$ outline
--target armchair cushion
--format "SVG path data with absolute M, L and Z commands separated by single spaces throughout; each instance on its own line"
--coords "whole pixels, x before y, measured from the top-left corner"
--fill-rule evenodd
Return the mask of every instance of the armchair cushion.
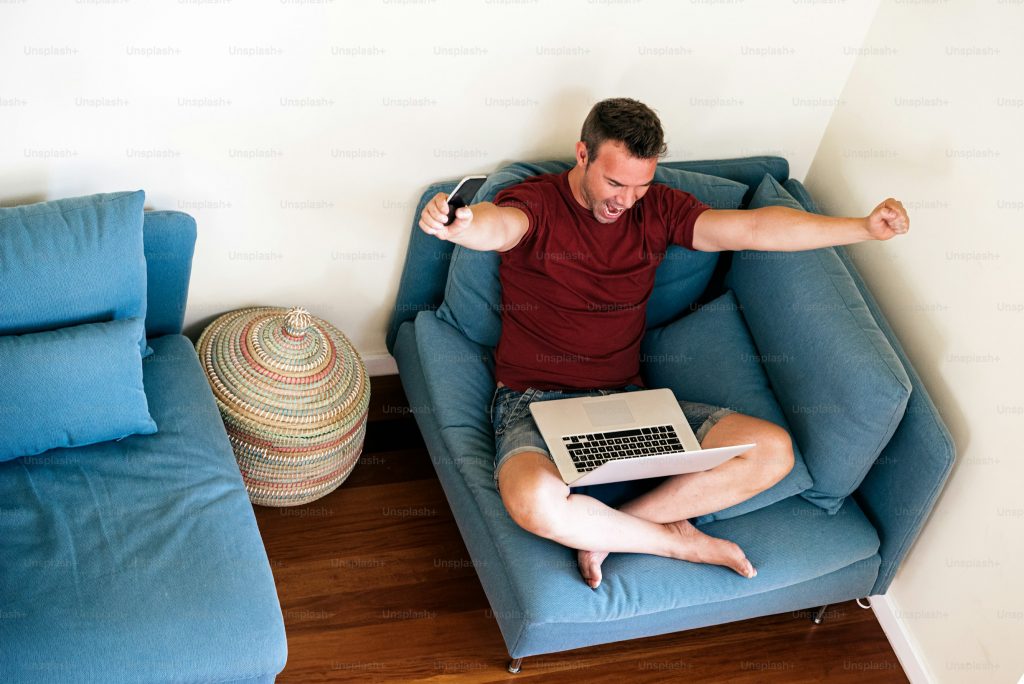
M 858 487 L 903 418 L 912 385 L 901 362 L 869 310 L 852 277 L 833 248 L 795 252 L 737 251 L 725 283 L 734 291 L 774 389 L 815 484 L 801 495 L 831 513 L 838 511 L 844 499 Z M 796 202 L 773 178 L 766 177 L 748 206 L 752 209 L 774 203 Z
M 771 392 L 770 385 L 733 293 L 728 292 L 691 314 L 666 326 L 649 331 L 642 345 L 641 368 L 647 387 L 670 387 L 678 398 L 732 408 L 736 411 L 772 422 L 788 430 L 789 426 L 782 409 Z M 794 466 L 788 475 L 772 487 L 741 503 L 698 518 L 697 524 L 730 518 L 762 508 L 804 491 L 813 484 L 798 445 L 793 443 Z
M 482 252 L 456 246 L 452 252 L 444 300 L 437 312 L 438 317 L 459 329 L 472 341 L 492 348 L 497 345 L 501 329 L 500 308 L 501 294 L 498 270 L 501 256 L 495 252 Z M 647 306 L 647 326 L 652 327 L 663 324 L 677 317 L 702 294 L 712 276 L 718 254 L 687 250 L 680 246 L 671 246 L 656 273 L 655 287 Z M 739 207 L 748 186 L 728 179 L 659 165 L 655 175 L 655 181 L 689 193 L 712 207 L 734 209 Z M 477 194 L 475 202 L 490 201 L 503 189 L 534 175 L 546 173 L 560 173 L 570 168 L 570 163 L 555 161 L 538 163 L 515 163 L 491 175 Z
M 0 461 L 36 454 L 55 448 L 80 446 L 118 439 L 134 434 L 152 434 L 158 429 L 150 415 L 143 385 L 142 359 L 138 340 L 144 340 L 144 322 L 141 317 L 68 327 L 53 331 L 20 335 L 0 336 L 0 366 L 3 370 L 0 389 Z

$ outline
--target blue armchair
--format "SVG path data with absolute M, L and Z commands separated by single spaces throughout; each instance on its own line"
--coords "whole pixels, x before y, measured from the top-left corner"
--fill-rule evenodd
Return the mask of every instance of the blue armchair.
M 642 367 L 648 386 L 680 383 L 688 400 L 726 400 L 746 411 L 745 396 L 721 394 L 733 372 L 729 358 L 711 375 L 706 369 L 718 347 L 709 303 L 735 297 L 739 330 L 749 330 L 756 373 L 765 374 L 806 468 L 803 482 L 793 481 L 764 500 L 698 520 L 701 530 L 738 542 L 758 569 L 758 576 L 749 581 L 726 569 L 644 555 L 614 554 L 604 563 L 604 583 L 594 592 L 582 582 L 575 566 L 575 552 L 519 528 L 507 514 L 492 481 L 494 443 L 487 409 L 494 388 L 493 351 L 496 335 L 485 319 L 497 320 L 496 254 L 469 253 L 423 233 L 415 224 L 424 205 L 437 192 L 451 192 L 451 180 L 427 187 L 416 211 L 406 261 L 387 336 L 388 347 L 397 360 L 401 380 L 450 505 L 517 671 L 523 657 L 810 608 L 884 592 L 924 523 L 953 463 L 954 446 L 934 404 L 843 247 L 796 253 L 687 253 L 670 251 L 658 270 L 655 295 L 649 304 L 647 349 L 699 337 L 684 354 L 651 354 Z M 739 159 L 664 163 L 662 169 L 702 174 L 705 185 L 740 184 L 739 207 L 749 208 L 769 197 L 817 212 L 812 200 L 781 157 L 762 156 Z M 613 506 L 634 494 L 636 482 L 589 491 Z M 518 165 L 497 174 L 524 175 L 567 168 L 564 163 Z M 475 315 L 456 310 L 450 299 L 468 297 L 483 304 Z

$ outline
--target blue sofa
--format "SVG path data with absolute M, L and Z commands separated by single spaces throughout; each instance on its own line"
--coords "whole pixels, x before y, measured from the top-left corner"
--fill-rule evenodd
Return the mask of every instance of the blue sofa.
M 450 192 L 456 183 L 447 180 L 427 187 L 415 213 L 407 255 L 387 338 L 412 410 L 511 657 L 510 671 L 525 657 L 808 608 L 884 593 L 925 521 L 955 458 L 953 443 L 932 401 L 844 249 L 835 247 L 784 256 L 776 253 L 668 253 L 657 272 L 656 289 L 648 308 L 648 337 L 663 336 L 724 297 L 733 298 L 757 349 L 753 372 L 766 374 L 802 459 L 773 499 L 696 521 L 704 532 L 739 542 L 760 572 L 749 581 L 726 569 L 637 554 L 612 554 L 604 563 L 604 582 L 593 592 L 578 576 L 574 551 L 520 529 L 508 516 L 492 481 L 494 443 L 488 407 L 494 389 L 493 350 L 496 335 L 483 320 L 497 315 L 498 296 L 494 290 L 496 255 L 464 252 L 423 233 L 415 224 L 424 205 L 436 192 Z M 739 159 L 664 163 L 661 167 L 710 175 L 712 184 L 739 184 L 738 207 L 747 208 L 764 183 L 815 213 L 816 207 L 783 158 L 762 156 Z M 729 360 L 711 374 L 699 362 L 718 345 L 713 340 L 688 353 L 651 355 L 642 367 L 649 387 L 679 372 L 686 376 L 691 401 L 715 396 L 719 378 L 730 377 Z M 587 492 L 614 506 L 639 492 L 644 482 L 596 487 Z M 780 290 L 836 293 L 838 303 L 790 305 L 780 302 Z M 880 417 L 892 424 L 850 429 L 860 419 L 859 405 L 870 413 L 889 401 L 896 408 Z M 870 437 L 870 460 L 859 466 L 849 461 L 849 446 Z M 569 168 L 564 162 L 512 166 L 519 175 Z M 467 286 L 465 270 L 474 259 L 489 276 Z M 481 300 L 475 314 L 448 305 L 452 297 Z M 854 319 L 874 328 L 848 338 L 839 332 Z M 901 398 L 874 396 L 874 386 L 865 382 L 894 387 Z M 848 430 L 822 443 L 821 427 Z M 845 380 L 862 384 L 853 396 L 842 395 Z M 834 467 L 850 488 L 837 496 Z M 872 357 L 841 352 L 851 343 Z M 692 274 L 671 270 L 691 259 Z M 881 368 L 882 376 L 869 380 L 867 366 Z M 801 396 L 814 397 L 815 404 L 800 404 Z M 788 344 L 801 350 L 787 355 Z
M 146 212 L 143 231 L 148 289 L 145 329 L 153 353 L 141 361 L 145 394 L 158 431 L 80 447 L 51 449 L 40 454 L 0 462 L 0 682 L 272 682 L 285 665 L 287 650 L 281 608 L 259 530 L 213 397 L 190 341 L 181 334 L 196 234 L 195 220 L 179 211 Z

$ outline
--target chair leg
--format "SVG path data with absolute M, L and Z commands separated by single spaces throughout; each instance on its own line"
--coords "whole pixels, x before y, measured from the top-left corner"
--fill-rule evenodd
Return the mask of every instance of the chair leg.
M 812 619 L 814 623 L 819 625 L 823 623 L 825 613 L 828 607 L 827 604 L 818 608 L 814 615 Z
M 515 674 L 520 672 L 521 668 L 522 658 L 516 658 L 509 661 L 507 668 L 508 672 Z

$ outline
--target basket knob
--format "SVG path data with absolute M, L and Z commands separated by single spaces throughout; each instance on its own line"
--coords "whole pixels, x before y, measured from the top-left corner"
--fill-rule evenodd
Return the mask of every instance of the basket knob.
M 289 310 L 285 316 L 286 332 L 295 337 L 303 337 L 310 326 L 312 322 L 312 317 L 309 311 L 300 307 L 296 307 Z

